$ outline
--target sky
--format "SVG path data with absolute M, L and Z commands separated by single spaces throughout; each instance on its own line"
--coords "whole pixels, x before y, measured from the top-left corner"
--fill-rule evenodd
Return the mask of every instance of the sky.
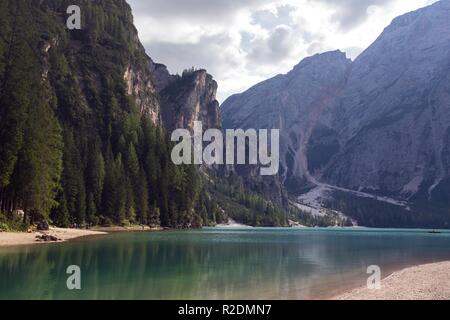
M 436 0 L 127 0 L 132 7 L 136 26 L 141 40 L 145 47 L 148 55 L 156 62 L 165 64 L 171 73 L 181 73 L 185 69 L 193 67 L 206 69 L 219 84 L 218 99 L 221 103 L 232 94 L 239 93 L 264 80 L 279 74 L 287 73 L 304 58 L 315 54 L 338 49 L 344 52 L 353 60 L 376 39 L 395 17 L 436 2 Z

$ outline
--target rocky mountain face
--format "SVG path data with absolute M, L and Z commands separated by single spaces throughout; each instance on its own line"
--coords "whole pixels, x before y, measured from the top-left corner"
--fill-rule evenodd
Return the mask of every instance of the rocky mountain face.
M 397 18 L 383 33 L 374 44 L 363 53 L 351 66 L 347 81 L 338 98 L 331 107 L 335 115 L 329 125 L 338 131 L 340 139 L 340 149 L 324 171 L 324 179 L 334 184 L 354 189 L 362 189 L 408 199 L 415 195 L 433 199 L 433 193 L 448 185 L 450 164 L 448 160 L 450 120 L 450 55 L 450 1 L 442 1 L 430 7 Z
M 221 128 L 221 122 L 219 110 L 219 104 L 216 99 L 216 95 L 218 86 L 211 75 L 205 70 L 193 70 L 185 71 L 182 76 L 175 75 L 171 75 L 165 65 L 153 62 L 154 61 L 148 56 L 144 65 L 130 65 L 125 71 L 124 76 L 128 89 L 128 94 L 134 95 L 136 102 L 139 106 L 142 114 L 148 114 L 156 124 L 162 125 L 167 129 L 171 131 L 177 128 L 184 128 L 193 129 L 194 121 L 202 121 L 205 128 Z M 146 52 L 138 41 L 136 45 L 142 52 Z
M 282 132 L 282 168 L 280 179 L 289 190 L 296 195 L 303 194 L 312 188 L 350 194 L 398 205 L 401 210 L 414 211 L 413 204 L 447 212 L 450 205 L 450 52 L 450 1 L 443 0 L 430 6 L 405 15 L 395 19 L 372 45 L 353 62 L 345 58 L 344 53 L 330 52 L 307 58 L 286 75 L 280 75 L 257 85 L 246 92 L 230 98 L 221 106 L 226 128 L 279 128 Z
M 146 65 L 143 67 L 139 65 L 130 65 L 125 72 L 124 79 L 127 84 L 129 94 L 134 96 L 142 114 L 147 114 L 153 119 L 154 123 L 161 125 L 171 131 L 178 128 L 182 128 L 193 129 L 194 121 L 202 121 L 205 128 L 221 128 L 221 120 L 219 110 L 219 104 L 216 98 L 218 85 L 211 75 L 205 70 L 195 70 L 185 71 L 182 76 L 176 75 L 171 75 L 165 65 L 153 62 L 151 58 L 147 57 Z
M 116 39 L 102 40 L 99 44 L 105 51 L 113 49 L 124 51 L 124 59 L 119 64 L 128 95 L 133 96 L 141 114 L 149 116 L 156 125 L 164 126 L 167 130 L 172 130 L 177 127 L 190 127 L 195 120 L 203 120 L 213 126 L 220 127 L 221 123 L 218 110 L 219 105 L 216 99 L 217 84 L 205 70 L 192 71 L 180 76 L 170 74 L 165 65 L 156 63 L 147 55 L 139 39 L 137 31 L 133 23 L 133 17 L 129 5 L 123 0 L 106 1 L 102 0 L 94 0 L 90 6 L 102 6 L 106 12 L 118 10 L 122 12 L 120 18 L 124 26 L 122 31 L 123 42 L 127 42 L 129 47 L 124 50 Z M 73 39 L 63 44 L 59 36 L 54 36 L 42 41 L 42 50 L 43 58 L 48 63 L 44 75 L 49 73 L 51 52 L 64 50 L 72 55 L 86 53 L 92 50 L 93 43 L 98 40 L 99 36 L 92 28 L 99 28 L 100 21 L 93 25 L 85 26 L 80 30 L 72 30 Z M 77 81 L 72 87 L 87 100 L 86 93 L 86 77 L 92 78 L 95 86 L 101 88 L 103 71 L 98 68 L 86 66 L 84 61 L 77 61 Z M 65 3 L 61 1 L 41 1 L 42 8 L 56 14 L 64 8 Z M 78 4 L 83 8 L 86 3 L 82 1 Z
M 162 118 L 165 125 L 168 129 L 185 128 L 193 129 L 195 121 L 202 121 L 204 129 L 213 128 L 221 129 L 221 120 L 219 110 L 219 104 L 216 99 L 216 95 L 218 86 L 211 76 L 204 70 L 186 71 L 182 77 L 176 76 L 169 76 L 169 81 L 167 81 L 160 88 L 161 103 L 164 107 L 162 110 Z
M 221 128 L 221 122 L 219 110 L 219 104 L 216 99 L 217 85 L 212 76 L 207 73 L 206 70 L 201 70 L 183 73 L 183 76 L 171 75 L 168 71 L 165 65 L 155 63 L 148 57 L 148 68 L 133 70 L 136 66 L 129 66 L 125 72 L 124 76 L 128 89 L 128 94 L 135 96 L 136 102 L 139 106 L 142 114 L 148 114 L 156 124 L 163 125 L 166 129 L 171 130 L 178 128 L 184 128 L 193 129 L 194 121 L 202 121 L 206 128 Z
M 224 127 L 229 128 L 280 129 L 281 163 L 280 176 L 283 182 L 292 189 L 300 189 L 307 186 L 309 173 L 306 167 L 307 163 L 303 156 L 306 155 L 306 147 L 314 131 L 321 127 L 320 123 L 323 112 L 330 102 L 330 99 L 343 84 L 351 61 L 346 58 L 344 53 L 337 51 L 314 56 L 304 60 L 286 75 L 279 75 L 258 85 L 244 93 L 233 96 L 223 103 L 222 110 L 224 121 Z M 333 132 L 325 132 L 331 136 L 333 136 Z

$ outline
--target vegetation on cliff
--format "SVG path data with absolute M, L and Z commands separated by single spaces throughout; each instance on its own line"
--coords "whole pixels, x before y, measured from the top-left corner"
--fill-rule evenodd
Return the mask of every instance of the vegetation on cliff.
M 171 78 L 159 69 L 159 76 L 152 74 L 157 66 L 150 59 L 139 42 L 129 6 L 122 0 L 80 0 L 76 1 L 56 0 L 2 0 L 0 4 L 0 210 L 0 223 L 7 221 L 16 228 L 18 210 L 23 210 L 25 224 L 47 218 L 59 226 L 112 225 L 142 224 L 176 228 L 195 227 L 214 224 L 227 219 L 228 211 L 239 221 L 255 225 L 287 225 L 287 212 L 254 195 L 236 198 L 232 187 L 221 186 L 213 188 L 201 178 L 200 170 L 193 166 L 175 166 L 170 159 L 171 146 L 160 112 L 160 104 L 164 102 L 157 89 L 163 83 L 170 83 Z M 66 29 L 67 7 L 77 3 L 82 9 L 82 30 L 70 30 Z M 211 80 L 211 85 L 195 89 L 205 91 L 204 96 L 214 95 L 215 87 Z M 182 84 L 193 76 L 187 73 L 177 81 Z M 190 97 L 189 93 L 180 95 L 176 91 L 173 96 Z M 206 108 L 218 107 L 212 101 Z M 217 113 L 212 121 L 217 121 Z
M 172 165 L 169 156 L 170 146 L 166 132 L 139 111 L 132 96 L 128 95 L 123 77 L 124 71 L 131 64 L 145 66 L 144 53 L 136 49 L 134 28 L 124 1 L 78 1 L 82 7 L 84 25 L 82 30 L 70 31 L 65 28 L 64 14 L 69 1 L 18 1 L 1 1 L 0 60 L 0 138 L 2 147 L 0 153 L 0 173 L 1 211 L 9 213 L 17 209 L 24 209 L 27 220 L 50 219 L 60 226 L 94 224 L 119 224 L 136 223 L 180 227 L 202 225 L 193 208 L 199 192 L 196 168 Z

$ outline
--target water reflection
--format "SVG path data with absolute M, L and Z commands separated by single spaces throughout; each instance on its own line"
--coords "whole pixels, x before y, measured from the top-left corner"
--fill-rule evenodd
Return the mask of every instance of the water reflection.
M 450 258 L 450 234 L 431 235 L 421 232 L 342 231 L 324 230 L 216 230 L 211 229 L 202 231 L 116 234 L 90 241 L 86 240 L 54 245 L 0 249 L 0 299 L 242 299 L 289 298 L 302 299 L 324 297 L 331 294 L 330 288 L 350 287 L 358 283 L 365 283 L 367 265 L 378 264 L 387 272 L 394 267 L 401 267 L 416 263 L 444 260 Z M 82 272 L 82 291 L 69 291 L 66 287 L 66 268 L 70 265 L 80 265 Z

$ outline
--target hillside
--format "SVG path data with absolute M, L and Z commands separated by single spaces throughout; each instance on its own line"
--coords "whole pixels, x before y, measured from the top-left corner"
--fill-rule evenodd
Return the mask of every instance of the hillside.
M 185 228 L 216 224 L 236 215 L 254 225 L 287 225 L 288 212 L 244 187 L 240 181 L 222 180 L 224 190 L 217 191 L 214 182 L 217 172 L 209 172 L 193 166 L 175 166 L 170 159 L 170 152 L 173 145 L 169 140 L 169 133 L 176 128 L 192 128 L 193 121 L 203 121 L 205 127 L 222 128 L 216 97 L 217 84 L 205 70 L 188 70 L 182 75 L 170 75 L 165 66 L 154 62 L 146 53 L 139 40 L 129 5 L 123 0 L 81 0 L 77 1 L 55 0 L 5 0 L 0 2 L 0 191 L 0 222 L 16 226 L 22 225 L 20 221 L 13 222 L 15 210 L 23 210 L 25 224 L 47 219 L 59 226 L 120 225 L 139 224 L 177 228 Z M 74 4 L 81 6 L 82 30 L 66 29 L 67 7 Z

